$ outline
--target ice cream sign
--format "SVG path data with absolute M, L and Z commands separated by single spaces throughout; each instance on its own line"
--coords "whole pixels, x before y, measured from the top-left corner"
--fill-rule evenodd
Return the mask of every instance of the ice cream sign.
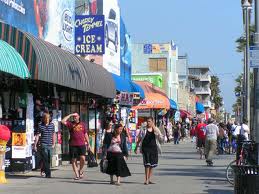
M 75 18 L 75 54 L 104 54 L 105 52 L 104 37 L 104 15 L 77 15 Z

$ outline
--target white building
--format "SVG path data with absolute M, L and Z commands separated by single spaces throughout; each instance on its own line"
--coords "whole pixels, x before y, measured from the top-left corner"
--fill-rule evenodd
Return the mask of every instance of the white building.
M 178 80 L 178 76 L 176 72 L 176 64 L 178 57 L 178 49 L 176 45 L 172 42 L 166 43 L 136 43 L 132 45 L 132 74 L 143 73 L 162 73 L 164 82 L 163 84 L 163 88 L 166 92 L 167 96 L 177 102 L 178 90 L 179 85 Z
M 211 83 L 211 77 L 209 74 L 210 69 L 209 66 L 193 66 L 193 65 L 188 68 L 189 72 L 189 76 L 190 84 L 191 91 L 193 91 L 200 100 L 200 101 L 204 106 L 206 112 L 209 112 L 211 107 L 211 91 L 210 87 Z

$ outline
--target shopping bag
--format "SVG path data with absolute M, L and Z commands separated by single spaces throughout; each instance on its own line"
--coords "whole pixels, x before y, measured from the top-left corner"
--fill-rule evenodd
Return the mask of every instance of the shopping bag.
M 92 151 L 89 150 L 88 153 L 88 161 L 87 166 L 90 167 L 97 167 L 98 165 L 98 164 L 94 155 Z
M 100 162 L 100 170 L 102 173 L 106 173 L 107 171 L 108 164 L 108 160 L 106 159 L 102 159 Z

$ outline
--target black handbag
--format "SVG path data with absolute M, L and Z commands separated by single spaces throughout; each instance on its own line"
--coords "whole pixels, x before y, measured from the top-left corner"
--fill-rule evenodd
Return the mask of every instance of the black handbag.
M 88 151 L 88 161 L 87 166 L 90 167 L 97 167 L 98 165 L 98 164 L 94 155 L 92 151 Z
M 108 160 L 104 158 L 100 161 L 100 170 L 102 173 L 106 173 L 107 171 L 108 164 Z

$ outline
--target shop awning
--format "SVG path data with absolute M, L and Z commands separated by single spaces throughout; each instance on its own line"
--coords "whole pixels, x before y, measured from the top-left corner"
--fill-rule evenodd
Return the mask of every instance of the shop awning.
M 28 68 L 23 59 L 20 55 L 14 48 L 4 41 L 0 40 L 0 71 L 2 71 L 13 75 L 23 79 L 28 78 L 30 78 L 30 74 Z
M 110 73 L 102 67 L 98 65 L 85 60 L 56 46 L 17 29 L 9 25 L 0 22 L 0 39 L 4 40 L 14 47 L 20 53 L 28 67 L 32 79 L 48 82 L 82 91 L 88 92 L 94 94 L 109 98 L 115 98 L 116 92 L 114 82 Z
M 196 102 L 196 112 L 199 114 L 204 113 L 205 109 L 204 110 L 204 105 L 202 103 Z
M 169 100 L 164 92 L 159 88 L 155 86 L 148 82 L 137 81 L 136 83 L 141 86 L 141 87 L 144 91 L 145 95 L 145 99 L 144 99 L 136 106 L 132 108 L 134 109 L 170 109 L 170 104 Z
M 113 74 L 112 75 L 113 79 L 114 79 L 116 90 L 122 92 L 127 92 L 131 93 L 136 92 L 140 93 L 140 97 L 143 98 L 145 98 L 145 95 L 143 89 L 135 83 L 130 80 L 125 79 L 117 75 Z
M 170 104 L 170 108 L 176 110 L 178 110 L 178 108 L 177 104 L 174 100 L 170 99 L 169 98 Z

